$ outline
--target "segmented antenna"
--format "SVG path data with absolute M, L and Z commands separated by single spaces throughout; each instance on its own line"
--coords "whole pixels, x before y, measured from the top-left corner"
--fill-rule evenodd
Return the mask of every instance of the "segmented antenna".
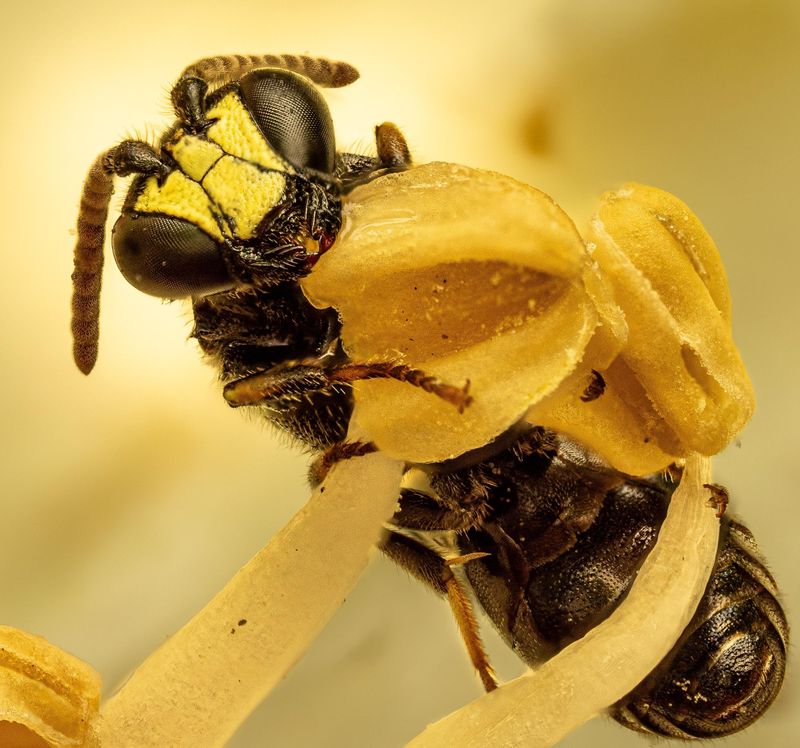
M 319 86 L 336 88 L 348 85 L 359 78 L 359 74 L 355 67 L 347 63 L 303 55 L 293 55 L 289 54 L 275 55 L 221 55 L 198 60 L 183 71 L 180 78 L 191 77 L 200 78 L 211 84 L 237 79 L 253 69 L 268 67 L 275 67 L 292 71 L 303 75 Z
M 77 240 L 74 252 L 72 315 L 73 358 L 80 371 L 88 375 L 96 362 L 98 349 L 99 327 L 99 301 L 102 278 L 103 254 L 106 221 L 113 188 L 113 176 L 106 166 L 108 153 L 104 152 L 95 160 L 84 182 L 77 224 Z

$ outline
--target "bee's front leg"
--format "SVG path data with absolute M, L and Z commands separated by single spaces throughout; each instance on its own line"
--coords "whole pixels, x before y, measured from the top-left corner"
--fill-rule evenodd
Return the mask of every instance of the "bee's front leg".
M 295 397 L 313 390 L 323 390 L 333 387 L 350 385 L 356 381 L 380 378 L 396 380 L 419 388 L 453 404 L 461 412 L 473 401 L 469 395 L 469 381 L 460 387 L 446 383 L 417 369 L 393 361 L 383 362 L 359 363 L 349 362 L 331 365 L 323 357 L 293 362 L 240 379 L 227 385 L 224 390 L 224 398 L 233 407 L 258 404 L 283 398 Z

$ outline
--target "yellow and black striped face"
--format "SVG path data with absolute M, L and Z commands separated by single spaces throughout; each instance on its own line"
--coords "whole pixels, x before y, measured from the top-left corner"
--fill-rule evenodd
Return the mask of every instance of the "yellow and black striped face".
M 323 98 L 310 81 L 287 70 L 258 69 L 206 96 L 191 103 L 192 111 L 176 108 L 180 119 L 162 138 L 159 154 L 148 153 L 146 143 L 135 146 L 136 153 L 146 153 L 147 166 L 158 165 L 135 180 L 113 234 L 113 251 L 123 275 L 141 291 L 165 298 L 205 295 L 242 283 L 261 282 L 272 285 L 296 278 L 308 271 L 317 253 L 330 246 L 339 229 L 341 208 L 339 184 L 333 175 L 336 155 L 331 117 Z
M 332 118 L 319 87 L 341 87 L 358 79 L 358 72 L 349 64 L 304 55 L 226 55 L 204 58 L 185 68 L 169 93 L 176 120 L 155 143 L 129 138 L 102 152 L 92 164 L 83 187 L 78 219 L 73 280 L 73 314 L 74 358 L 80 370 L 88 374 L 96 361 L 100 294 L 107 218 L 116 177 L 134 176 L 114 227 L 111 242 L 116 263 L 123 276 L 138 290 L 164 299 L 207 296 L 251 286 L 260 291 L 280 287 L 299 293 L 295 282 L 310 272 L 320 255 L 332 246 L 341 226 L 342 194 L 386 167 L 395 167 L 392 148 L 386 149 L 388 161 L 336 152 Z
M 190 222 L 217 241 L 253 239 L 261 223 L 283 199 L 287 189 L 286 174 L 296 174 L 295 169 L 271 147 L 243 102 L 239 89 L 233 89 L 224 94 L 214 106 L 207 111 L 207 117 L 215 122 L 202 134 L 191 134 L 179 127 L 161 149 L 170 154 L 177 166 L 161 184 L 155 175 L 147 178 L 133 208 L 137 213 L 167 215 Z

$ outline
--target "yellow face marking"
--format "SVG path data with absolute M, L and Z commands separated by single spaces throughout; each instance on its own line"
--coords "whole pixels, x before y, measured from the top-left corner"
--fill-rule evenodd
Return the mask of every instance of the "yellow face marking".
M 206 113 L 207 118 L 217 120 L 207 131 L 208 138 L 220 145 L 225 152 L 244 160 L 250 161 L 266 168 L 290 173 L 294 173 L 294 169 L 270 147 L 236 92 L 230 92 Z
M 176 217 L 191 222 L 219 241 L 223 238 L 208 196 L 197 182 L 193 181 L 181 172 L 176 170 L 170 173 L 163 185 L 159 186 L 156 177 L 152 176 L 145 181 L 145 186 L 137 200 L 133 210 L 144 213 L 160 213 Z
M 214 164 L 224 155 L 222 148 L 218 145 L 205 139 L 190 135 L 184 134 L 174 142 L 167 144 L 163 147 L 171 152 L 183 172 L 196 181 L 200 181 Z
M 240 238 L 247 239 L 253 236 L 256 228 L 265 216 L 282 199 L 286 186 L 286 181 L 283 175 L 274 171 L 263 171 L 252 164 L 230 156 L 224 156 L 211 169 L 202 181 L 203 187 L 223 212 L 234 221 L 236 235 Z

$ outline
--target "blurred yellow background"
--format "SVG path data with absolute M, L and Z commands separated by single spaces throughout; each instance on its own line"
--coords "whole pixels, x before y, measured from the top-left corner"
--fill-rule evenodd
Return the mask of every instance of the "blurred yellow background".
M 212 53 L 305 52 L 350 61 L 361 70 L 362 80 L 328 96 L 342 149 L 368 149 L 374 124 L 391 119 L 403 129 L 418 161 L 445 160 L 501 171 L 548 191 L 582 225 L 601 191 L 631 180 L 659 185 L 689 202 L 717 242 L 730 276 L 736 337 L 756 387 L 759 411 L 738 442 L 718 459 L 716 479 L 731 488 L 733 509 L 753 529 L 783 589 L 790 620 L 798 620 L 798 368 L 800 364 L 797 233 L 800 113 L 800 3 L 782 0 L 548 0 L 385 4 L 355 0 L 334 3 L 206 2 L 175 4 L 143 0 L 128 6 L 78 0 L 19 4 L 5 12 L 0 34 L 3 268 L 2 280 L 2 491 L 0 621 L 44 636 L 98 668 L 108 690 L 195 612 L 305 500 L 305 458 L 256 420 L 226 408 L 212 370 L 199 361 L 187 310 L 180 304 L 164 305 L 129 288 L 110 261 L 105 277 L 99 363 L 89 380 L 72 367 L 68 331 L 71 258 L 78 195 L 85 172 L 99 151 L 134 133 L 156 134 L 169 120 L 168 88 L 187 63 Z M 400 746 L 427 724 L 481 693 L 445 605 L 378 556 L 366 576 L 306 657 L 233 739 L 231 746 Z M 763 722 L 729 743 L 736 746 L 785 746 L 799 733 L 797 669 Z M 599 718 L 564 740 L 563 746 L 643 746 L 642 738 Z M 520 672 L 520 664 L 490 635 L 497 667 L 504 678 Z

